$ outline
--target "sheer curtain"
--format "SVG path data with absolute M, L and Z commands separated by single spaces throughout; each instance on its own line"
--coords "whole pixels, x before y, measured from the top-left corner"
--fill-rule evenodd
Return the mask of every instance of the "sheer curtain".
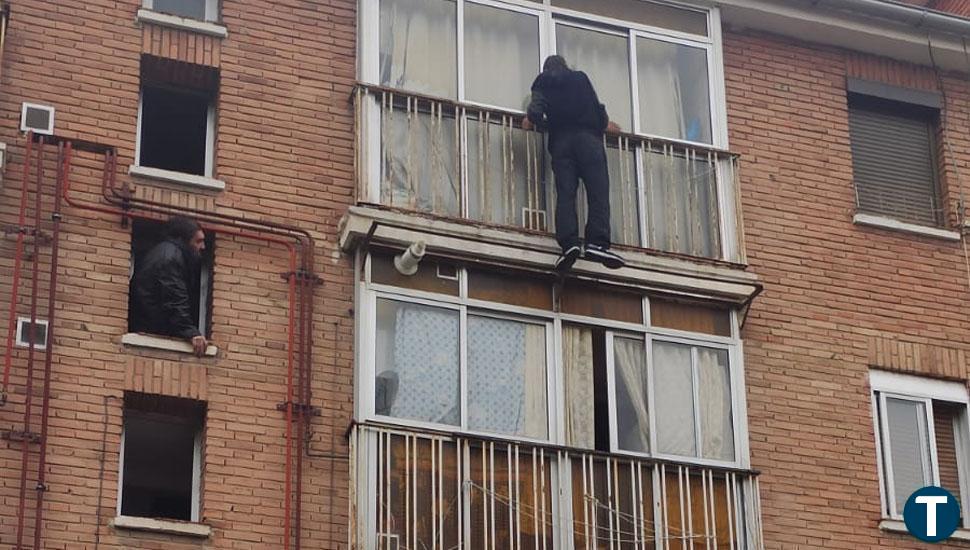
M 471 101 L 522 111 L 527 107 L 527 99 L 532 82 L 540 69 L 539 50 L 539 21 L 538 16 L 467 2 L 464 5 L 464 57 L 465 98 Z M 496 78 L 496 68 L 501 68 L 501 78 Z
M 590 449 L 595 448 L 594 395 L 592 336 L 592 329 L 573 325 L 563 325 L 562 336 L 565 396 L 565 428 L 567 445 Z
M 718 211 L 716 189 L 715 159 L 691 149 L 674 148 L 666 145 L 656 145 L 649 148 L 643 156 L 647 217 L 647 247 L 700 256 L 716 258 L 719 254 Z
M 706 49 L 682 45 L 642 37 L 637 39 L 637 70 L 641 132 L 670 138 L 707 143 L 712 143 L 709 84 Z
M 388 300 L 379 300 L 377 306 L 378 328 L 376 382 L 378 393 L 384 395 L 385 401 L 377 404 L 380 412 L 395 417 L 454 425 L 460 424 L 459 374 L 459 320 L 458 311 Z
M 698 390 L 701 433 L 701 446 L 703 457 L 720 460 L 731 461 L 735 460 L 735 446 L 734 441 L 731 386 L 729 364 L 727 351 L 707 348 L 698 348 L 697 356 L 698 362 L 697 366 L 699 386 Z
M 547 437 L 545 326 L 508 320 L 468 315 L 468 397 L 468 425 L 471 429 L 505 434 L 542 438 Z
M 381 81 L 383 85 L 441 97 L 457 98 L 457 10 L 454 0 L 380 0 L 380 61 Z
M 616 406 L 618 445 L 625 450 L 645 452 L 650 451 L 649 442 L 648 384 L 645 345 L 643 340 L 616 337 L 614 341 L 614 364 L 616 372 Z
M 660 452 L 668 454 L 684 456 L 697 456 L 696 442 L 691 355 L 691 346 L 654 341 L 653 356 L 656 408 L 657 443 Z

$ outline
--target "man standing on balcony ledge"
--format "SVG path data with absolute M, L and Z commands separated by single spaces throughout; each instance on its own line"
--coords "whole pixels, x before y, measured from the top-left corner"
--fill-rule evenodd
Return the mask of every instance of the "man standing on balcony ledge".
M 527 131 L 537 127 L 548 131 L 548 147 L 551 157 L 557 191 L 556 218 L 556 235 L 563 252 L 556 262 L 556 269 L 561 272 L 568 271 L 579 257 L 598 262 L 611 269 L 618 269 L 624 265 L 624 259 L 610 251 L 610 233 L 609 178 L 603 136 L 604 131 L 619 132 L 619 127 L 609 119 L 588 77 L 584 72 L 571 70 L 562 56 L 553 55 L 544 60 L 543 69 L 532 84 L 532 98 L 521 126 Z M 580 245 L 576 205 L 579 177 L 584 181 L 589 213 L 585 233 L 585 248 Z

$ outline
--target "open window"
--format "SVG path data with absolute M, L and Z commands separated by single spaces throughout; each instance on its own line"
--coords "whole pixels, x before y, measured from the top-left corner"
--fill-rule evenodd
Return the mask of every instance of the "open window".
M 209 337 L 211 333 L 211 319 L 214 239 L 213 233 L 206 232 L 205 250 L 199 261 L 188 261 L 187 284 L 192 319 L 197 322 L 197 326 L 202 335 Z M 149 220 L 132 220 L 132 248 L 131 277 L 133 282 L 135 274 L 154 248 L 167 240 L 163 223 Z M 129 299 L 128 331 L 132 333 L 146 333 L 164 336 L 174 336 L 159 329 L 141 317 L 133 297 L 133 288 L 129 288 Z
M 143 54 L 141 66 L 142 81 L 135 162 L 138 168 L 165 172 L 160 175 L 182 174 L 207 178 L 213 177 L 215 132 L 215 106 L 218 89 L 218 69 Z
M 119 491 L 118 516 L 122 516 L 180 520 L 198 522 L 200 517 L 203 431 L 206 407 L 204 402 L 156 395 L 128 392 L 125 396 L 121 456 L 121 471 Z

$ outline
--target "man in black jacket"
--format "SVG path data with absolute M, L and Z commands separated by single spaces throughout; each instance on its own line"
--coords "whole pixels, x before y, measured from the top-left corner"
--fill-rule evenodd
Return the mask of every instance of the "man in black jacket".
M 598 262 L 613 270 L 624 266 L 624 259 L 609 250 L 610 236 L 609 178 L 603 138 L 604 131 L 620 131 L 610 120 L 585 72 L 570 70 L 562 56 L 552 55 L 545 60 L 542 71 L 532 85 L 532 98 L 522 125 L 527 131 L 537 126 L 548 131 L 548 145 L 555 177 L 557 197 L 556 212 L 556 234 L 562 253 L 556 263 L 556 270 L 567 271 L 579 257 Z M 580 243 L 576 210 L 576 198 L 580 177 L 585 187 L 589 213 L 585 233 L 585 248 Z
M 199 329 L 197 320 L 193 318 L 191 300 L 193 285 L 198 286 L 201 255 L 205 248 L 205 234 L 197 222 L 187 217 L 175 216 L 168 220 L 164 229 L 166 239 L 154 246 L 137 265 L 131 284 L 132 327 L 134 331 L 182 338 L 190 342 L 196 355 L 202 356 L 205 352 L 208 342 Z

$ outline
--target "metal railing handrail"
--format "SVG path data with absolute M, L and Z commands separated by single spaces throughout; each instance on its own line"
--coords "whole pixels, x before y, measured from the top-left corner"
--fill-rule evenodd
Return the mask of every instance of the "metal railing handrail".
M 356 82 L 351 95 L 355 95 L 358 91 L 386 93 L 433 103 L 445 105 L 452 108 L 479 111 L 500 116 L 513 117 L 518 120 L 525 116 L 523 112 L 456 100 L 382 85 L 378 85 L 361 82 Z M 659 144 L 665 146 L 696 150 L 700 152 L 711 153 L 721 157 L 732 159 L 739 159 L 741 155 L 728 149 L 701 143 L 622 131 L 605 133 L 608 139 L 616 139 L 623 138 L 634 142 Z M 521 129 L 521 122 L 515 124 L 515 129 Z
M 348 429 L 348 435 L 356 429 L 370 429 L 422 436 L 471 440 L 486 443 L 497 443 L 537 448 L 542 450 L 574 454 L 614 460 L 629 460 L 648 465 L 661 466 L 661 465 L 704 469 L 717 473 L 730 473 L 751 476 L 759 476 L 761 471 L 749 468 L 699 463 L 654 457 L 649 457 L 615 453 L 531 440 L 526 441 L 500 437 L 434 428 L 414 427 L 372 420 L 355 421 L 354 419 Z

